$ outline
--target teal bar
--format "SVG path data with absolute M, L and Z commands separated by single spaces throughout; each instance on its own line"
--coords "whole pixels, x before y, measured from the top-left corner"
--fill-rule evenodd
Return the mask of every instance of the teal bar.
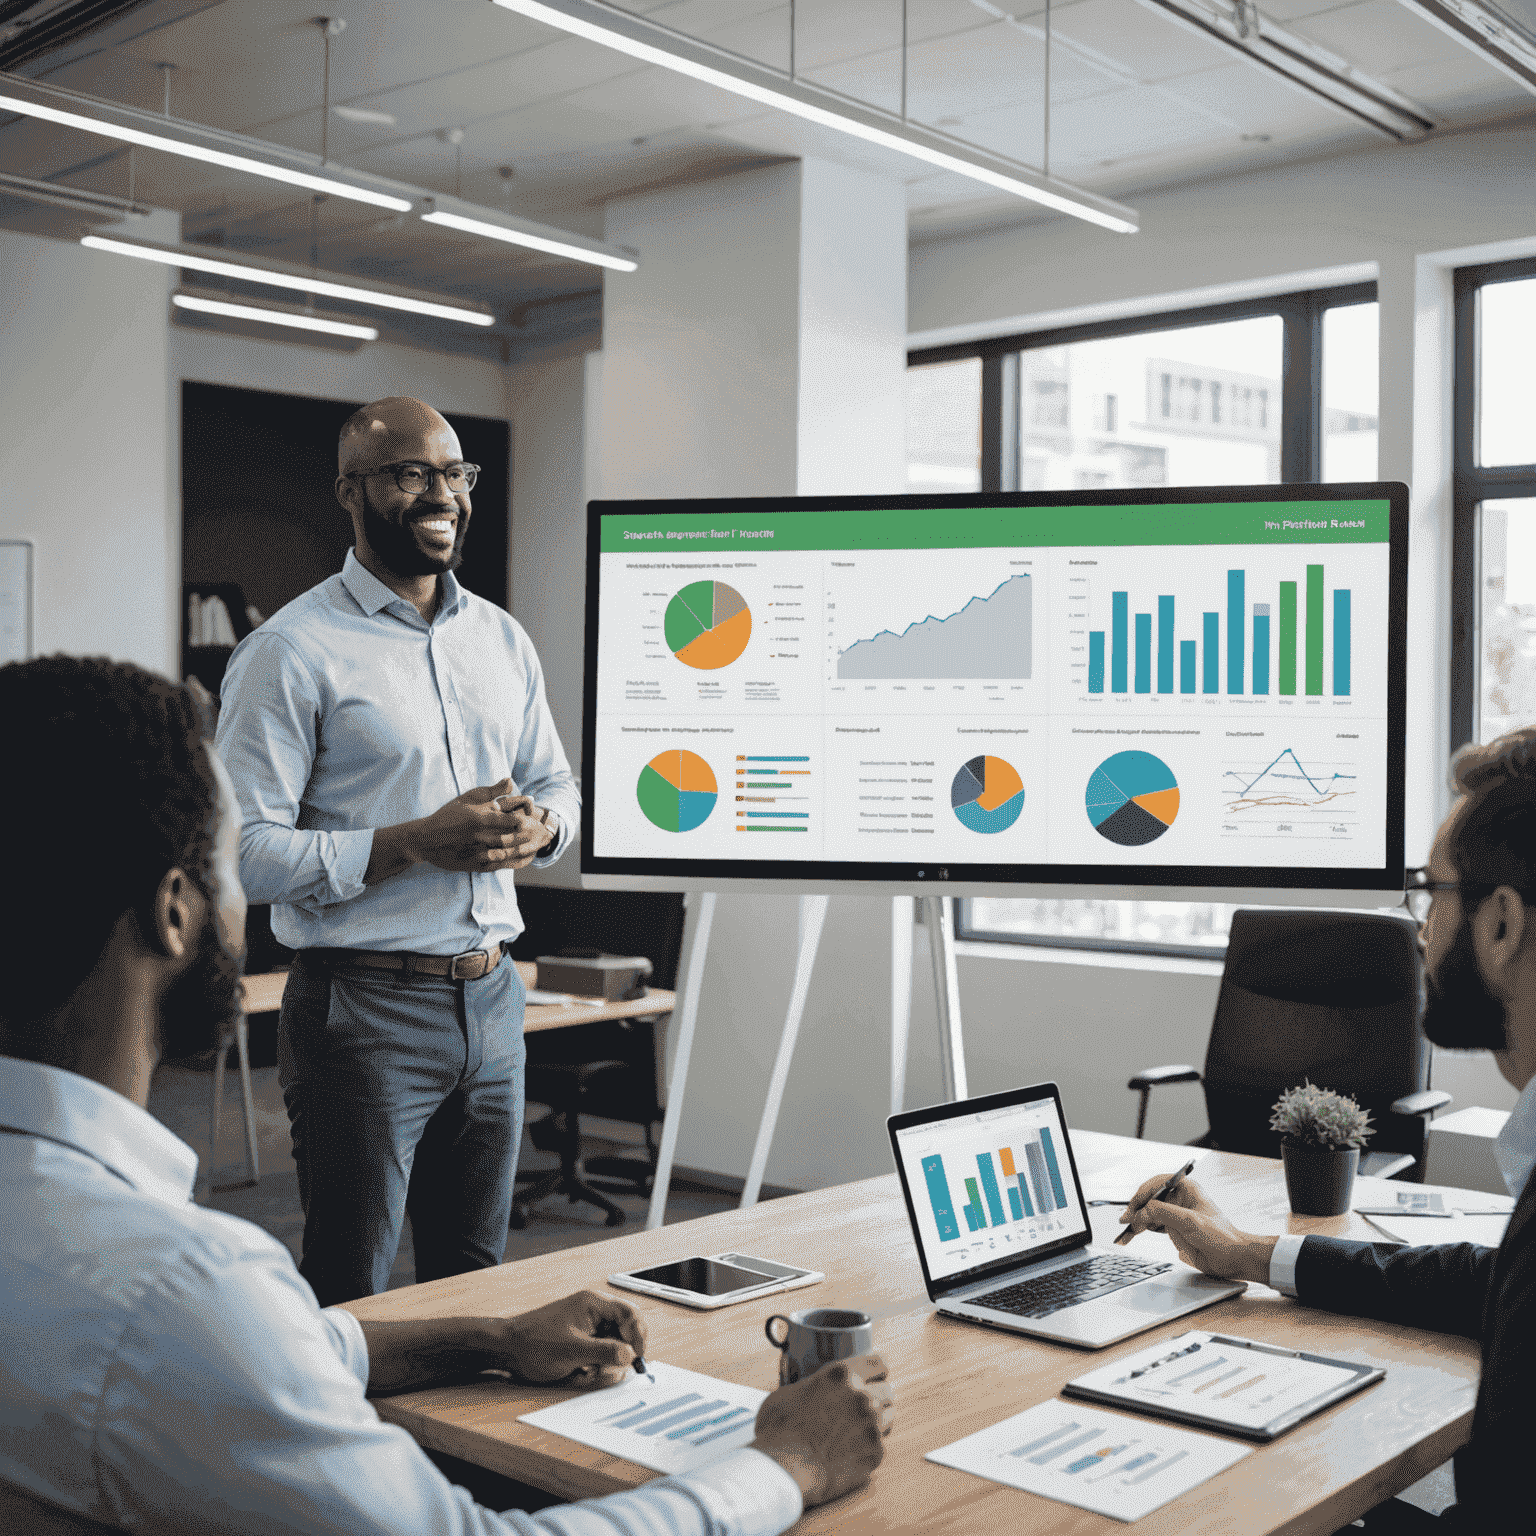
M 1090 631 L 1089 636 L 1088 691 L 1092 693 L 1100 693 L 1104 692 L 1105 635 L 1104 631 Z
M 1040 1133 L 1041 1143 L 1048 1167 L 1050 1180 L 1058 1208 L 1066 1208 L 1067 1204 L 1063 1183 L 1049 1127 L 1042 1127 Z
M 1228 672 L 1227 693 L 1232 694 L 1244 694 L 1245 654 L 1245 571 L 1238 569 L 1228 571 Z
M 1111 692 L 1122 694 L 1128 691 L 1127 662 L 1128 628 L 1128 594 L 1124 592 L 1113 592 L 1112 598 L 1111 653 Z
M 950 1191 L 940 1155 L 932 1154 L 921 1159 L 931 1205 L 941 1241 L 955 1240 L 960 1235 L 958 1225 L 955 1219 Z
M 750 762 L 804 762 L 809 761 L 809 756 L 761 756 L 747 755 L 746 760 Z
M 1204 617 L 1203 684 L 1203 693 L 1219 693 L 1219 613 L 1207 612 Z
M 1252 666 L 1253 692 L 1256 696 L 1269 694 L 1270 660 L 1270 613 L 1268 604 L 1255 604 L 1253 611 L 1253 651 Z
M 1191 694 L 1196 692 L 1196 658 L 1197 646 L 1195 641 L 1187 640 L 1180 644 L 1181 693 Z
M 1164 596 L 1158 597 L 1158 679 L 1157 690 L 1159 694 L 1171 694 L 1174 690 L 1173 682 L 1175 641 L 1174 634 L 1174 618 L 1175 603 L 1174 596 Z
M 1151 614 L 1136 614 L 1135 619 L 1135 681 L 1134 692 L 1139 693 L 1151 693 Z
M 1002 1226 L 1005 1220 L 1004 1212 L 991 1154 L 985 1152 L 975 1155 L 988 1209 L 994 1226 Z
M 1018 1190 L 1012 1185 L 1007 1185 L 1007 1192 L 1013 1220 L 1017 1222 L 1023 1220 L 1023 1211 Z
M 1349 589 L 1335 589 L 1334 596 L 1333 670 L 1334 674 L 1333 692 L 1335 696 L 1348 696 L 1351 691 L 1351 593 Z

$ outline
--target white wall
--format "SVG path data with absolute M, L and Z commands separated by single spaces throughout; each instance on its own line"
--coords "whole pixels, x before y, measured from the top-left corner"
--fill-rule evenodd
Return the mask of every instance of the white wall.
M 0 229 L 0 536 L 35 540 L 34 653 L 104 654 L 174 675 L 176 666 L 175 621 L 179 598 L 179 514 L 173 469 L 166 333 L 171 274 L 165 268 L 93 252 L 74 244 Z M 135 225 L 148 238 L 176 240 L 180 232 L 173 214 Z

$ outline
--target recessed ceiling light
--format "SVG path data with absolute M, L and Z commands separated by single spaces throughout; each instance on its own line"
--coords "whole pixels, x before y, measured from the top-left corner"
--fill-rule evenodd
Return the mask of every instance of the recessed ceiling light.
M 1122 234 L 1138 229 L 1134 211 L 899 118 L 820 89 L 599 0 L 493 0 L 499 6 L 648 63 L 671 70 L 763 105 L 885 148 Z
M 336 105 L 331 109 L 335 115 L 353 123 L 393 126 L 397 125 L 397 118 L 392 114 L 383 111 L 344 105 Z
M 197 254 L 180 247 L 165 246 L 143 241 L 130 241 L 92 234 L 84 237 L 80 243 L 88 248 L 184 269 L 379 307 L 483 326 L 494 325 L 494 316 L 486 309 L 473 309 L 378 288 L 342 283 L 311 273 L 292 272 L 276 264 L 232 261 Z
M 377 340 L 379 333 L 375 327 L 222 300 L 209 299 L 184 293 L 175 293 L 171 299 L 176 307 L 192 311 L 368 341 Z

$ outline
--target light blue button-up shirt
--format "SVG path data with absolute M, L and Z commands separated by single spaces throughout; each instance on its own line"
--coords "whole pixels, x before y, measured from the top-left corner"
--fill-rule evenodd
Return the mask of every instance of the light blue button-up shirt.
M 403 1429 L 382 1422 L 365 1396 L 369 1355 L 360 1323 L 343 1308 L 320 1309 L 282 1244 L 246 1221 L 190 1203 L 197 1163 L 194 1152 L 143 1109 L 92 1079 L 0 1055 L 0 1506 L 13 1507 L 5 1485 L 52 1511 L 154 1536 L 608 1536 L 777 1536 L 802 1513 L 798 1485 L 776 1462 L 755 1449 L 737 1449 L 706 1468 L 603 1499 L 541 1511 L 492 1513 L 442 1476 Z
M 551 864 L 568 847 L 578 823 L 581 799 L 547 706 L 540 664 L 526 632 L 507 612 L 463 589 L 450 572 L 441 578 L 441 607 L 431 622 L 366 570 L 350 549 L 342 571 L 282 608 L 236 647 L 224 678 L 216 746 L 236 786 L 242 817 L 240 875 L 249 900 L 272 903 L 275 938 L 292 949 L 327 946 L 449 955 L 514 939 L 522 931 L 511 870 L 458 874 L 424 863 L 365 888 L 374 829 L 423 818 L 466 791 L 511 777 L 517 790 L 558 815 L 561 832 L 536 866 Z

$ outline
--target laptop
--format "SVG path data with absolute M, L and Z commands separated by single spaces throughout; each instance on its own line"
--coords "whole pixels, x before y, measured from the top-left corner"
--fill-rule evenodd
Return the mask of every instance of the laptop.
M 1094 1350 L 1244 1292 L 1245 1283 L 1211 1278 L 1186 1265 L 1134 1250 L 1136 1245 L 1096 1247 L 1057 1086 L 1049 1083 L 893 1115 L 886 1124 L 929 1295 L 942 1315 Z

